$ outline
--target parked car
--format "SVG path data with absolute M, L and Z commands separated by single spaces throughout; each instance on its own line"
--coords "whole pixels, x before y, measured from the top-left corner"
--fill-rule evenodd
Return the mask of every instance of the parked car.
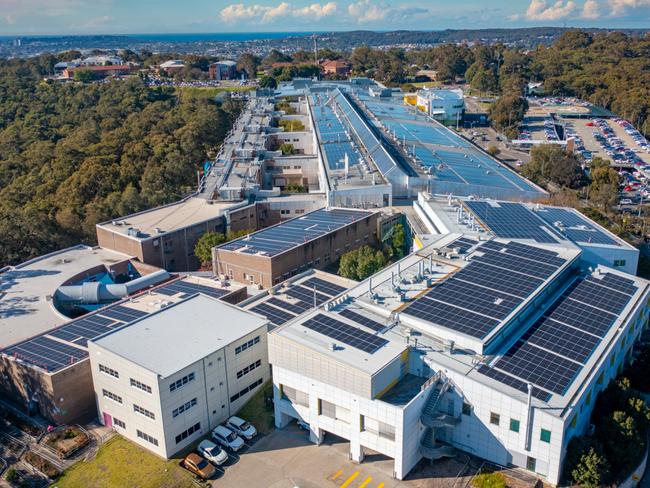
M 213 477 L 216 471 L 214 467 L 207 460 L 195 453 L 190 453 L 183 459 L 182 464 L 185 468 L 194 474 L 205 480 L 207 480 Z
M 231 429 L 235 433 L 249 441 L 253 439 L 257 435 L 257 431 L 255 427 L 248 422 L 236 416 L 231 416 L 226 423 L 226 426 Z
M 621 205 L 632 205 L 633 203 L 633 201 L 632 200 L 628 198 L 623 198 L 625 199 L 621 199 L 620 202 Z
M 212 436 L 213 440 L 222 446 L 236 452 L 244 446 L 244 442 L 238 435 L 228 428 L 222 425 L 218 425 L 212 432 Z
M 228 455 L 225 451 L 212 441 L 206 439 L 206 440 L 201 441 L 197 449 L 199 453 L 206 459 L 212 463 L 216 465 L 220 465 L 228 460 Z

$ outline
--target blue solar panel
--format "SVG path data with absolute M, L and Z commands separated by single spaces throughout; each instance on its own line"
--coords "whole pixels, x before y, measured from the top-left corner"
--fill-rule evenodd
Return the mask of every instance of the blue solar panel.
M 575 242 L 599 244 L 612 245 L 620 246 L 619 242 L 576 212 L 561 208 L 544 207 L 535 213 L 555 228 L 569 239 Z M 558 222 L 562 226 L 557 226 Z
M 371 213 L 366 211 L 337 209 L 321 209 L 298 218 L 287 221 L 272 227 L 267 228 L 245 237 L 220 246 L 218 249 L 232 251 L 240 250 L 255 253 L 261 252 L 268 256 L 273 256 L 339 229 L 368 217 Z

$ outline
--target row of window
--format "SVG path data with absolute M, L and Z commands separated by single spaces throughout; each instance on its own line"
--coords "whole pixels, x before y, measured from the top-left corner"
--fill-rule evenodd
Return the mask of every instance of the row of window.
M 113 420 L 113 424 L 123 429 L 126 429 L 126 423 L 119 419 L 114 417 Z
M 261 360 L 257 360 L 256 362 L 251 364 L 248 366 L 237 372 L 237 378 L 239 379 L 255 369 L 260 367 L 261 365 Z
M 235 354 L 239 354 L 247 349 L 260 342 L 260 336 L 256 336 L 256 337 L 240 345 L 235 348 Z
M 110 376 L 117 378 L 119 378 L 119 373 L 111 368 L 101 364 L 99 364 L 99 371 Z
M 170 393 L 182 387 L 195 379 L 195 373 L 191 372 L 173 383 L 172 382 L 169 386 Z
M 139 430 L 137 430 L 137 437 L 141 438 L 150 443 L 156 446 L 158 446 L 158 440 L 151 436 Z
M 123 402 L 122 397 L 111 392 L 103 388 L 102 393 L 105 398 L 108 398 L 117 403 L 122 404 Z
M 520 430 L 520 420 L 512 418 L 511 417 L 509 425 L 509 430 L 518 434 Z M 540 432 L 540 440 L 547 443 L 551 443 L 551 431 L 542 428 Z M 490 416 L 490 424 L 497 426 L 501 425 L 500 424 L 500 415 L 491 411 Z M 463 413 L 467 415 L 465 405 L 468 404 L 463 404 Z M 471 412 L 471 406 L 470 409 Z
M 192 400 L 187 402 L 179 407 L 173 410 L 172 413 L 173 418 L 174 418 L 193 407 L 197 405 L 197 398 L 193 398 Z
M 151 387 L 139 381 L 132 378 L 130 378 L 130 382 L 131 386 L 150 394 L 152 393 L 152 391 Z
M 176 436 L 175 440 L 176 444 L 180 444 L 179 443 L 187 438 L 194 433 L 200 431 L 200 423 L 197 423 L 192 426 L 180 434 Z
M 139 413 L 139 414 L 151 419 L 151 420 L 155 420 L 155 414 L 152 412 L 144 408 L 139 406 L 140 405 L 133 404 L 133 408 L 134 412 Z
M 247 387 L 243 389 L 239 392 L 230 397 L 230 401 L 233 402 L 235 401 L 246 394 L 251 391 L 258 386 L 262 384 L 263 380 L 260 378 Z

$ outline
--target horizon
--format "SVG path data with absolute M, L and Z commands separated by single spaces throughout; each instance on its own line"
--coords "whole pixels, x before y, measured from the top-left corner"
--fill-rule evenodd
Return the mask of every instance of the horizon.
M 438 1 L 415 0 L 386 2 L 366 0 L 325 0 L 315 3 L 310 0 L 257 0 L 234 3 L 193 0 L 190 7 L 168 0 L 143 0 L 134 4 L 124 0 L 0 0 L 3 10 L 0 16 L 0 36 L 142 35 L 292 33 L 407 30 L 412 31 L 426 31 L 494 29 L 510 29 L 532 27 L 599 28 L 610 29 L 646 29 L 650 23 L 650 0 L 495 0 L 488 2 L 477 0 L 458 0 L 452 5 Z

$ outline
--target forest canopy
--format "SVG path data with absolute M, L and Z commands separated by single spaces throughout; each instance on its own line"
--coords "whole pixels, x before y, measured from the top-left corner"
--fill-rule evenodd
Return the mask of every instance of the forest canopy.
M 173 88 L 148 88 L 139 78 L 98 84 L 65 84 L 42 82 L 42 75 L 51 69 L 52 57 L 44 56 L 27 60 L 0 61 L 0 265 L 11 264 L 79 242 L 95 243 L 95 223 L 176 200 L 195 189 L 196 174 L 209 152 L 220 144 L 240 110 L 240 105 L 228 99 L 220 106 L 210 100 L 186 97 L 179 101 Z

